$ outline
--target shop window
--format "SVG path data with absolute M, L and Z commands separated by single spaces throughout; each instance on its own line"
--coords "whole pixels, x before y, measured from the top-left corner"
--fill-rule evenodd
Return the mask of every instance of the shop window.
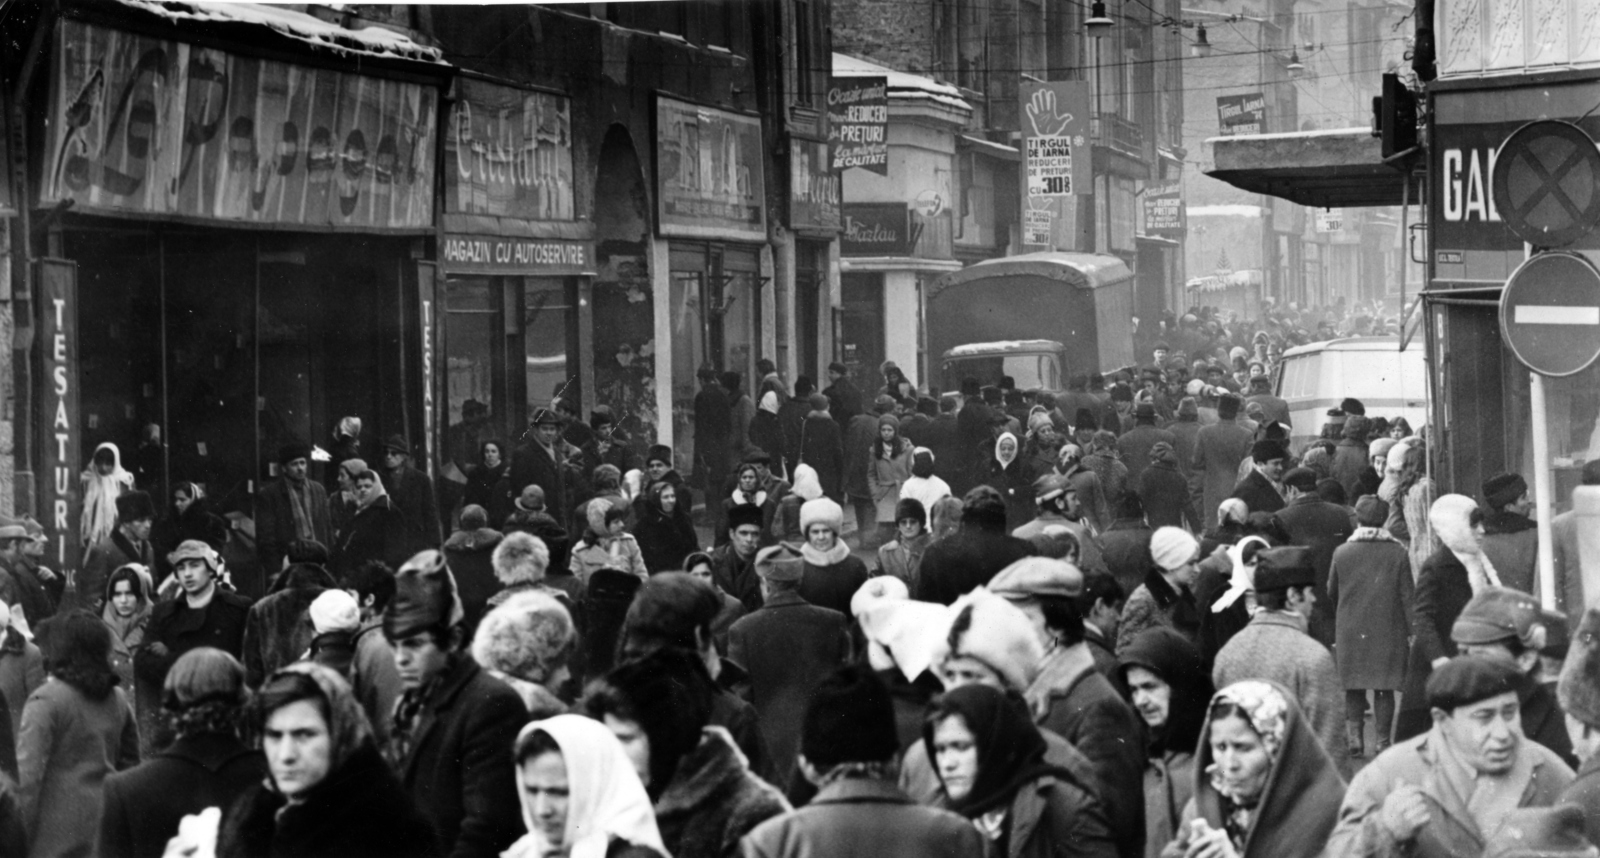
M 879 368 L 886 358 L 884 288 L 884 275 L 876 273 L 845 274 L 842 283 L 842 310 L 840 344 L 840 360 L 850 368 L 852 379 L 860 390 L 874 393 L 883 387 L 884 380 Z
M 577 392 L 577 366 L 569 360 L 573 344 L 568 334 L 575 326 L 575 317 L 565 281 L 561 279 L 527 278 L 523 287 L 522 328 L 527 398 L 530 415 L 534 408 L 551 404 L 559 396 Z
M 1573 376 L 1545 379 L 1547 433 L 1555 512 L 1570 508 L 1572 490 L 1581 483 L 1581 471 L 1585 462 L 1600 457 L 1600 362 Z M 1536 464 L 1533 458 L 1531 386 L 1529 372 L 1508 350 L 1502 348 L 1506 392 L 1505 409 L 1508 469 L 1524 476 L 1531 487 L 1534 482 Z M 1486 471 L 1481 478 L 1493 477 L 1494 473 Z
M 446 379 L 446 419 L 448 444 L 446 456 L 460 468 L 478 461 L 477 438 L 486 427 L 498 427 L 504 432 L 506 403 L 499 393 L 503 386 L 498 352 L 504 350 L 499 295 L 503 288 L 500 278 L 477 277 L 446 280 L 445 296 L 444 343 Z

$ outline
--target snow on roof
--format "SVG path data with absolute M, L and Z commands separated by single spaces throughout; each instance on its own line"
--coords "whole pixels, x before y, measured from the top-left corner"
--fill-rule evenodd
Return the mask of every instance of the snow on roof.
M 971 105 L 964 100 L 956 87 L 925 77 L 888 68 L 864 59 L 835 52 L 832 57 L 833 75 L 840 77 L 863 77 L 886 76 L 888 89 L 898 91 L 896 96 L 926 99 L 962 110 L 972 110 Z
M 1262 207 L 1253 205 L 1235 204 L 1191 206 L 1186 209 L 1188 216 L 1192 217 L 1203 216 L 1223 216 L 1262 217 Z
M 227 22 L 257 24 L 313 46 L 341 53 L 402 59 L 445 65 L 441 50 L 423 45 L 403 34 L 377 26 L 350 29 L 286 7 L 254 3 L 221 2 L 217 0 L 116 0 L 119 4 L 176 22 Z
M 1205 140 L 1206 143 L 1246 140 L 1270 140 L 1303 139 L 1321 137 L 1344 137 L 1357 136 L 1364 137 L 1371 136 L 1371 127 L 1354 127 L 1352 128 L 1311 130 L 1301 131 L 1212 137 Z

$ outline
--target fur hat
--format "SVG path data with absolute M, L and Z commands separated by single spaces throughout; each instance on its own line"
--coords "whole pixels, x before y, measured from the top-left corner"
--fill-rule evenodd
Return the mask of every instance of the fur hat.
M 1314 492 L 1317 486 L 1318 478 L 1317 472 L 1308 467 L 1296 467 L 1285 474 L 1282 480 L 1285 485 L 1307 492 Z
M 1177 410 L 1177 417 L 1181 420 L 1188 418 L 1197 418 L 1199 413 L 1196 399 L 1192 396 L 1185 396 L 1179 403 Z
M 136 490 L 121 494 L 115 499 L 118 523 L 126 523 L 143 519 L 153 519 L 156 515 L 150 495 L 146 491 Z M 27 535 L 25 529 L 21 536 Z
M 1600 729 L 1600 608 L 1590 608 L 1585 612 L 1571 641 L 1567 657 L 1563 663 L 1556 691 L 1561 709 L 1594 729 Z
M 896 502 L 895 519 L 896 523 L 908 519 L 915 519 L 921 522 L 927 522 L 926 510 L 920 500 L 913 498 L 901 498 Z
M 1261 440 L 1254 443 L 1251 452 L 1252 460 L 1258 463 L 1264 463 L 1276 459 L 1286 459 L 1287 451 L 1282 441 L 1272 440 Z
M 430 549 L 417 553 L 396 572 L 395 593 L 384 615 L 383 631 L 388 640 L 397 641 L 422 631 L 454 628 L 463 620 L 463 610 L 454 580 L 441 552 Z
M 800 512 L 800 529 L 802 534 L 808 534 L 812 524 L 822 524 L 831 528 L 837 536 L 841 531 L 843 523 L 843 511 L 839 504 L 828 498 L 823 497 L 807 501 L 802 506 Z
M 1490 508 L 1498 510 L 1514 502 L 1526 492 L 1528 487 L 1524 478 L 1515 473 L 1504 473 L 1492 477 L 1484 483 L 1483 488 L 1485 500 Z
M 311 455 L 311 446 L 299 441 L 290 441 L 279 447 L 277 460 L 279 465 L 284 466 L 298 459 L 309 459 Z
M 1364 415 L 1355 414 L 1348 417 L 1344 425 L 1343 434 L 1344 438 L 1356 440 L 1365 440 L 1371 423 Z
M 672 450 L 670 447 L 660 444 L 656 444 L 649 447 L 645 459 L 647 465 L 653 461 L 660 461 L 666 464 L 669 468 L 673 467 L 674 461 Z
M 736 530 L 740 527 L 747 525 L 762 526 L 764 515 L 760 506 L 746 503 L 733 506 L 729 511 L 727 517 L 727 526 L 730 531 Z
M 1082 430 L 1097 431 L 1099 427 L 1096 417 L 1090 409 L 1084 408 L 1079 408 L 1074 416 L 1073 427 L 1077 430 Z
M 934 660 L 934 664 L 940 664 L 949 659 L 963 657 L 975 659 L 995 671 L 1012 691 L 1025 692 L 1037 676 L 1044 657 L 1043 647 L 1027 615 L 1007 600 L 980 586 L 956 601 L 951 607 L 953 619 L 943 650 Z
M 804 558 L 799 550 L 784 543 L 761 549 L 757 554 L 754 563 L 756 573 L 764 580 L 773 581 L 800 581 L 804 573 Z
M 1387 456 L 1389 452 L 1400 441 L 1386 437 L 1380 437 L 1370 442 L 1368 448 L 1368 460 L 1383 455 L 1387 466 Z
M 887 686 L 872 670 L 860 665 L 847 665 L 838 669 L 812 691 L 801 725 L 800 750 L 808 763 L 824 771 L 845 762 L 882 762 L 892 760 L 900 748 L 894 708 Z
M 1304 587 L 1315 583 L 1315 572 L 1309 550 L 1298 545 L 1264 549 L 1256 554 L 1257 566 L 1253 577 L 1254 589 L 1258 592 L 1267 592 L 1295 587 Z
M 1345 416 L 1365 416 L 1365 409 L 1363 403 L 1354 398 L 1348 397 L 1340 402 L 1339 410 L 1343 412 Z
M 1178 527 L 1164 526 L 1156 530 L 1150 538 L 1150 551 L 1152 559 L 1161 570 L 1172 571 L 1195 559 L 1200 545 L 1190 533 Z
M 576 638 L 573 622 L 567 609 L 553 596 L 536 590 L 517 593 L 485 615 L 477 628 L 471 647 L 472 658 L 482 667 L 535 683 L 545 683 L 563 665 Z

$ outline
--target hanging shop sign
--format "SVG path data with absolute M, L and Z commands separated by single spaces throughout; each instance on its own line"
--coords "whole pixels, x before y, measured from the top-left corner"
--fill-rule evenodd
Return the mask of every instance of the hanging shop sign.
M 663 236 L 710 238 L 762 242 L 766 237 L 763 153 L 759 118 L 659 96 L 656 105 L 658 232 Z
M 1144 193 L 1142 201 L 1143 219 L 1142 234 L 1149 236 L 1180 238 L 1186 234 L 1185 209 L 1182 203 L 1181 186 L 1177 185 L 1148 188 Z
M 122 214 L 182 216 L 238 222 L 287 225 L 419 229 L 432 224 L 437 90 L 423 85 L 247 57 L 177 41 L 153 38 L 72 20 L 61 21 L 40 200 L 47 204 L 70 200 L 80 209 Z
M 1092 172 L 1089 86 L 1084 80 L 1023 83 L 1019 88 L 1021 111 L 1027 120 L 1022 123 L 1021 181 L 1024 192 L 1021 196 L 1022 244 L 1056 249 L 1056 224 L 1069 223 L 1076 198 L 1092 195 Z
M 1314 226 L 1315 232 L 1329 234 L 1342 232 L 1344 224 L 1343 210 L 1316 210 Z
M 911 254 L 909 210 L 904 204 L 888 203 L 853 203 L 843 205 L 844 228 L 840 238 L 840 255 L 861 257 L 906 256 Z
M 830 77 L 827 97 L 829 126 L 828 140 L 832 148 L 832 171 L 841 171 L 850 167 L 858 167 L 884 176 L 888 176 L 888 150 L 887 133 L 888 115 L 887 76 L 869 77 Z
M 39 401 L 41 476 L 39 483 L 39 520 L 46 530 L 48 557 L 56 570 L 77 569 L 82 550 L 78 528 L 82 503 L 79 473 L 82 466 L 78 381 L 77 304 L 76 264 L 67 260 L 43 259 L 37 263 L 38 341 L 44 380 Z
M 569 99 L 556 94 L 525 90 L 464 77 L 457 79 L 456 99 L 445 138 L 445 202 L 447 211 L 540 220 L 572 220 L 574 216 L 572 136 Z
M 1264 95 L 1260 92 L 1216 97 L 1219 120 L 1219 132 L 1221 136 L 1233 136 L 1264 133 L 1266 125 L 1266 108 Z
M 548 239 L 518 238 L 500 236 L 446 233 L 440 243 L 440 266 L 448 272 L 512 275 L 576 275 L 592 274 L 595 270 L 593 242 Z
M 829 168 L 827 143 L 791 138 L 789 207 L 790 227 L 797 230 L 837 232 L 841 227 L 841 176 Z

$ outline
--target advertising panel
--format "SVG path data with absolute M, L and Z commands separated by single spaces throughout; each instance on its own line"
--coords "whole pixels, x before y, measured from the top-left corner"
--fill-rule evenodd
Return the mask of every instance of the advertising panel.
M 1259 92 L 1246 94 L 1219 96 L 1217 102 L 1219 121 L 1219 135 L 1224 136 L 1232 136 L 1264 133 L 1266 126 L 1266 109 L 1264 95 Z
M 850 203 L 843 206 L 844 229 L 840 237 L 840 251 L 843 256 L 905 256 L 911 253 L 909 210 L 904 204 L 884 203 Z
M 859 167 L 884 176 L 888 175 L 888 156 L 887 129 L 888 119 L 887 78 L 883 76 L 870 77 L 830 77 L 827 99 L 829 124 L 828 140 L 832 148 L 832 170 L 838 172 L 850 167 Z
M 540 220 L 572 220 L 574 216 L 572 138 L 569 100 L 563 96 L 493 84 L 463 76 L 457 80 L 457 96 L 445 137 L 445 206 L 447 211 Z
M 1143 197 L 1143 228 L 1141 232 L 1145 235 L 1175 238 L 1182 237 L 1186 231 L 1186 214 L 1182 201 L 1181 186 L 1177 185 L 1146 188 Z
M 1025 120 L 1022 124 L 1022 219 L 1022 244 L 1057 249 L 1053 223 L 1071 223 L 1068 213 L 1078 197 L 1092 195 L 1092 171 L 1089 84 L 1084 81 L 1025 82 L 1018 88 Z
M 766 240 L 764 172 L 760 119 L 658 95 L 656 105 L 658 231 L 662 236 L 708 238 L 758 242 Z

